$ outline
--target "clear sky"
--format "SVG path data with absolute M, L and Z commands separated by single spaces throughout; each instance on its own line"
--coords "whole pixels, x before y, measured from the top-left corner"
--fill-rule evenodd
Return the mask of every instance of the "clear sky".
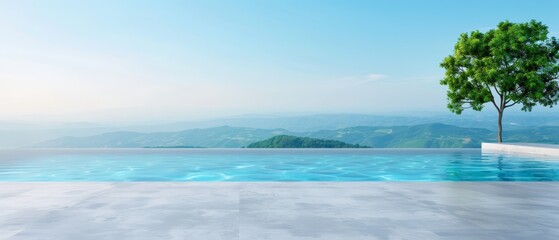
M 446 103 L 445 88 L 438 85 L 444 71 L 438 65 L 444 57 L 450 54 L 460 33 L 476 30 L 488 30 L 504 20 L 519 22 L 535 19 L 548 25 L 552 35 L 559 36 L 559 1 L 321 1 L 317 0 L 237 1 L 113 1 L 30 1 L 0 1 L 0 119 L 45 119 L 83 121 L 149 120 L 184 120 L 246 114 L 295 113 L 377 113 L 444 112 Z

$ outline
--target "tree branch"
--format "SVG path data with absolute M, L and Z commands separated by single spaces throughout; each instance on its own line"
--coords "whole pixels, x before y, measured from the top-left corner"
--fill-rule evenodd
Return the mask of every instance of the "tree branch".
M 491 101 L 495 107 L 499 112 L 501 111 L 497 105 L 494 99 L 493 93 L 492 95 L 491 93 L 492 97 L 491 95 Z M 491 90 L 490 86 L 486 83 L 484 83 L 487 88 L 488 90 L 489 88 L 489 92 Z
M 511 107 L 517 104 L 518 103 L 520 102 L 517 101 L 511 104 L 503 106 L 506 108 Z
M 502 97 L 502 95 L 497 89 L 496 85 L 493 85 L 494 90 L 498 93 L 498 95 Z
M 503 92 L 503 95 L 500 95 L 501 100 L 500 98 L 499 101 L 499 106 L 501 106 L 501 113 L 504 109 L 505 111 L 506 106 L 505 108 L 505 102 L 506 92 Z
M 500 111 L 500 110 L 495 101 L 494 102 L 494 98 L 492 96 L 491 101 L 497 110 Z
M 501 97 L 501 108 L 504 109 L 506 105 L 506 101 L 507 93 L 506 91 L 503 91 L 503 93 Z
M 506 105 L 505 104 L 505 108 L 511 107 L 515 105 L 516 105 L 516 104 L 521 102 L 521 100 L 516 100 L 518 101 L 514 101 L 513 103 Z M 508 101 L 507 102 L 507 103 L 511 101 L 510 100 Z

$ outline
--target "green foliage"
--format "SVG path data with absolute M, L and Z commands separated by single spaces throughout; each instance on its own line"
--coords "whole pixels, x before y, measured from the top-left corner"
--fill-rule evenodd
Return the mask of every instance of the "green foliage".
M 528 23 L 512 23 L 507 21 L 499 23 L 498 27 L 485 33 L 478 31 L 462 34 L 454 48 L 454 54 L 445 58 L 441 64 L 446 70 L 445 78 L 441 80 L 441 84 L 448 86 L 449 109 L 453 112 L 460 114 L 466 105 L 479 112 L 485 103 L 492 102 L 498 110 L 510 107 L 518 103 L 522 103 L 522 110 L 529 111 L 538 103 L 548 107 L 557 103 L 559 88 L 557 81 L 559 70 L 559 44 L 555 37 L 548 38 L 547 26 L 533 20 Z M 502 98 L 497 100 L 495 94 Z
M 363 148 L 364 146 L 349 144 L 339 141 L 333 140 L 315 139 L 317 138 L 300 137 L 285 135 L 279 135 L 265 140 L 253 143 L 248 145 L 247 148 Z
M 551 107 L 559 101 L 559 85 L 556 80 L 559 76 L 559 43 L 555 37 L 548 38 L 547 26 L 534 20 L 528 23 L 512 23 L 507 21 L 499 23 L 497 28 L 484 33 L 477 31 L 461 34 L 454 50 L 454 54 L 446 57 L 440 65 L 447 71 L 440 83 L 448 86 L 447 96 L 449 101 L 448 107 L 453 113 L 460 114 L 466 107 L 480 112 L 486 103 L 491 102 L 499 113 L 498 126 L 498 142 L 502 141 L 502 118 L 504 109 L 520 104 L 523 111 L 531 111 L 534 106 L 538 104 Z
M 439 83 L 448 86 L 447 96 L 449 101 L 448 108 L 453 112 L 459 114 L 466 108 L 470 107 L 479 112 L 485 103 L 492 102 L 499 112 L 518 103 L 522 104 L 522 110 L 529 111 L 537 104 L 545 106 L 551 106 L 559 100 L 559 87 L 557 81 L 559 70 L 559 43 L 555 37 L 548 38 L 548 27 L 534 20 L 528 23 L 512 23 L 507 21 L 499 23 L 497 28 L 484 33 L 477 31 L 462 34 L 454 48 L 454 54 L 445 58 L 440 66 L 446 69 L 445 77 Z

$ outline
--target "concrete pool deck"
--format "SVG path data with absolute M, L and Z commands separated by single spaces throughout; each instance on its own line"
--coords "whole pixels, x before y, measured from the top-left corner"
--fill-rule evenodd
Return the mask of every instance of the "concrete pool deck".
M 559 239 L 559 184 L 550 182 L 273 182 L 221 182 L 207 183 L 131 182 L 0 182 L 0 239 L 205 239 L 249 239 L 253 240 L 274 239 L 430 239 Z

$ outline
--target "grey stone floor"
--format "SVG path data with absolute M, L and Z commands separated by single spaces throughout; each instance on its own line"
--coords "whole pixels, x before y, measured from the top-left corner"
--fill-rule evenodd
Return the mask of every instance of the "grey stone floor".
M 246 183 L 92 183 L 15 183 L 1 182 L 0 187 L 0 239 L 241 239 L 352 239 L 539 239 L 559 239 L 559 183 L 456 182 L 452 183 L 371 182 L 347 183 L 336 182 Z

